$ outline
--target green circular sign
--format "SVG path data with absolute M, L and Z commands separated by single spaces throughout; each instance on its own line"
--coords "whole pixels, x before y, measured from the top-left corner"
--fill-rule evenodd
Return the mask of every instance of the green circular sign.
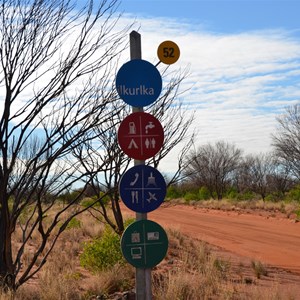
M 162 261 L 166 254 L 168 249 L 168 238 L 166 233 L 162 227 L 155 222 L 148 220 L 141 220 L 133 223 L 129 226 L 127 228 L 124 232 L 121 239 L 121 247 L 122 253 L 126 260 L 132 265 L 137 268 L 145 268 L 145 269 L 154 267 Z

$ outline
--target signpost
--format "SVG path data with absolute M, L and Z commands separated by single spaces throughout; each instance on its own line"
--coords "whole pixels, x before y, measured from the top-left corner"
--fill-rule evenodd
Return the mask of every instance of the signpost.
M 116 77 L 116 85 L 117 91 L 120 97 L 128 104 L 135 107 L 141 107 L 149 105 L 156 101 L 160 94 L 162 89 L 162 79 L 160 73 L 154 65 L 147 61 L 139 59 L 135 59 L 128 62 L 123 65 L 119 70 Z
M 168 246 L 168 241 L 167 234 L 161 226 L 155 222 L 148 220 L 141 220 L 135 222 L 128 227 L 125 231 L 122 237 L 121 243 L 121 247 L 122 253 L 126 260 L 132 265 L 137 268 L 149 269 L 155 266 L 162 261 L 165 256 L 167 252 Z
M 118 132 L 118 141 L 121 148 L 129 157 L 140 160 L 145 160 L 154 156 L 161 148 L 163 144 L 164 138 L 164 134 L 163 129 L 161 124 L 155 117 L 150 114 L 142 112 L 137 112 L 130 115 L 123 120 L 120 125 Z
M 168 248 L 168 238 L 161 226 L 154 222 L 147 220 L 147 214 L 160 206 L 166 196 L 166 184 L 162 175 L 155 168 L 145 165 L 145 159 L 152 157 L 161 149 L 164 139 L 163 129 L 159 121 L 153 116 L 143 112 L 143 107 L 154 103 L 158 98 L 162 89 L 162 78 L 156 67 L 151 63 L 141 59 L 141 38 L 139 33 L 132 31 L 130 35 L 130 52 L 131 60 L 123 65 L 119 70 L 116 77 L 116 88 L 119 95 L 126 103 L 132 106 L 133 113 L 123 120 L 118 131 L 118 140 L 121 148 L 129 157 L 134 158 L 134 167 L 128 170 L 122 177 L 119 184 L 120 195 L 126 206 L 136 212 L 136 221 L 127 228 L 123 234 L 121 241 L 122 252 L 127 261 L 136 267 L 136 300 L 152 300 L 151 283 L 151 268 L 158 264 L 165 256 Z M 165 41 L 158 48 L 158 56 L 161 62 L 172 64 L 178 60 L 180 53 L 178 46 L 174 42 Z
M 164 199 L 166 194 L 166 184 L 164 179 L 160 172 L 156 169 L 150 166 L 143 165 L 139 165 L 131 168 L 122 176 L 119 186 L 119 190 L 121 198 L 125 205 L 132 210 L 136 212 L 145 213 L 150 212 L 156 209 L 160 206 Z

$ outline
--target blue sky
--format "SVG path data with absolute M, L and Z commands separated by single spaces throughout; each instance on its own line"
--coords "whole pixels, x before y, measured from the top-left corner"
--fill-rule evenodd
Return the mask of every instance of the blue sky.
M 235 33 L 244 31 L 279 28 L 284 29 L 295 30 L 294 34 L 300 35 L 299 17 L 300 5 L 300 1 L 289 1 L 269 0 L 265 1 L 257 0 L 250 1 L 246 0 L 227 1 L 225 0 L 212 1 L 194 0 L 154 0 L 150 1 L 140 0 L 122 0 L 120 7 L 120 11 L 127 13 L 131 13 L 141 17 L 166 17 L 184 21 L 195 25 L 196 27 L 201 26 L 205 30 L 223 33 Z
M 276 117 L 284 112 L 285 107 L 300 102 L 300 21 L 299 17 L 300 1 L 243 1 L 214 1 L 158 0 L 147 1 L 122 0 L 119 10 L 123 12 L 121 23 L 136 20 L 134 28 L 142 34 L 142 58 L 157 63 L 156 51 L 159 44 L 165 40 L 172 40 L 179 45 L 181 52 L 180 60 L 169 68 L 178 69 L 189 68 L 190 74 L 182 88 L 192 87 L 183 97 L 183 101 L 188 104 L 189 108 L 196 111 L 195 128 L 198 132 L 197 145 L 224 140 L 234 144 L 245 152 L 255 154 L 271 151 L 271 134 L 276 131 Z M 168 167 L 173 165 L 170 159 Z
M 271 151 L 271 134 L 276 132 L 276 118 L 284 112 L 285 107 L 300 102 L 300 20 L 298 15 L 300 11 L 300 1 L 258 1 L 241 1 L 161 0 L 122 0 L 117 10 L 123 13 L 116 28 L 121 30 L 127 25 L 135 22 L 132 29 L 140 32 L 142 36 L 142 58 L 155 64 L 158 62 L 157 49 L 160 43 L 166 40 L 172 40 L 179 45 L 181 53 L 179 61 L 169 67 L 170 71 L 189 69 L 189 74 L 182 86 L 182 90 L 188 90 L 181 98 L 189 112 L 195 111 L 196 120 L 193 127 L 198 133 L 196 146 L 223 140 L 234 144 L 246 153 L 258 153 Z M 163 167 L 171 171 L 174 165 L 174 158 L 180 151 L 179 147 L 163 162 Z M 129 58 L 129 51 L 125 51 L 120 63 L 125 63 Z M 169 78 L 164 76 L 164 84 L 167 85 Z M 100 29 L 96 28 L 96 36 Z M 80 0 L 80 4 L 87 2 Z

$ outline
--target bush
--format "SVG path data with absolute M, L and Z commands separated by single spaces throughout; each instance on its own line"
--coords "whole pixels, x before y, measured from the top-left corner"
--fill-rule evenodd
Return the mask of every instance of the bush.
M 296 220 L 299 221 L 300 221 L 300 208 L 294 211 L 296 215 Z
M 91 198 L 94 200 L 94 201 L 98 199 L 100 199 L 98 203 L 100 202 L 105 205 L 108 205 L 106 204 L 110 203 L 110 198 L 108 194 L 107 196 L 104 192 L 100 192 L 98 197 L 97 195 L 96 195 Z
M 297 186 L 290 190 L 287 195 L 287 199 L 290 200 L 300 202 L 300 185 L 297 185 Z
M 279 202 L 284 200 L 285 198 L 285 197 L 284 193 L 280 192 L 273 192 L 269 194 L 265 197 L 265 201 L 275 202 Z
M 97 207 L 99 207 L 99 205 L 100 207 L 99 202 L 96 202 L 95 204 L 95 200 L 92 198 L 85 198 L 81 200 L 80 205 L 84 207 L 85 208 L 92 206 Z
M 193 200 L 199 200 L 198 195 L 196 192 L 187 192 L 184 196 L 184 200 L 187 202 L 189 202 Z
M 66 228 L 68 229 L 72 229 L 81 228 L 81 221 L 79 220 L 75 217 L 73 217 L 68 224 Z
M 166 198 L 169 199 L 176 199 L 181 197 L 182 195 L 182 194 L 178 187 L 173 185 L 172 185 L 167 189 L 167 193 Z
M 124 227 L 125 229 L 130 225 L 136 221 L 135 218 L 129 218 L 125 220 L 124 223 Z
M 29 206 L 25 206 L 24 208 L 21 212 L 19 216 L 19 217 L 18 221 L 19 219 L 20 224 L 25 225 L 28 220 L 32 214 L 34 209 L 33 206 L 27 205 Z
M 237 199 L 240 200 L 253 200 L 255 198 L 255 194 L 253 192 L 249 191 L 242 193 L 240 193 L 238 194 Z
M 206 200 L 210 199 L 210 193 L 207 187 L 203 186 L 199 189 L 198 195 L 198 199 L 201 200 Z
M 84 244 L 83 252 L 80 257 L 80 265 L 92 271 L 97 272 L 101 271 L 106 270 L 119 263 L 123 263 L 124 261 L 121 251 L 120 244 L 120 237 L 108 227 L 106 227 L 101 238 L 98 238 Z
M 227 198 L 231 200 L 237 200 L 239 195 L 239 194 L 236 188 L 232 187 L 230 187 L 226 192 L 226 198 Z
M 63 201 L 65 203 L 70 203 L 76 200 L 79 202 L 81 195 L 80 197 L 81 192 L 80 190 L 76 190 L 71 192 L 67 192 L 63 194 L 62 194 L 59 196 L 59 200 Z

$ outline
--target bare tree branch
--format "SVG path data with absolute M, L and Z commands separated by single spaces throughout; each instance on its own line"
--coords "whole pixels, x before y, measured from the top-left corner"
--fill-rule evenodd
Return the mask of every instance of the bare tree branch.
M 300 104 L 297 104 L 286 108 L 286 112 L 281 116 L 277 118 L 278 123 L 278 127 L 277 131 L 273 136 L 273 145 L 275 149 L 275 153 L 280 160 L 282 164 L 286 166 L 299 181 L 300 177 Z
M 66 205 L 49 220 L 45 221 L 46 216 L 53 208 L 59 195 L 65 191 L 70 190 L 78 181 L 87 184 L 97 175 L 84 172 L 83 164 L 75 160 L 73 155 L 74 149 L 79 149 L 83 153 L 90 150 L 81 148 L 82 143 L 89 144 L 97 137 L 96 126 L 104 135 L 109 129 L 105 124 L 120 113 L 111 109 L 116 97 L 112 81 L 120 53 L 128 46 L 124 39 L 131 25 L 117 32 L 116 25 L 120 17 L 116 12 L 118 0 L 88 1 L 79 10 L 69 0 L 2 0 L 0 6 L 0 146 L 0 287 L 12 289 L 16 289 L 41 269 L 59 236 L 73 217 L 87 208 L 72 212 L 72 207 L 79 198 L 72 201 Z M 22 261 L 24 252 L 34 231 L 39 233 L 39 244 L 25 270 Z M 22 231 L 22 243 L 16 251 L 12 250 L 12 234 L 17 229 Z M 20 215 L 27 211 L 25 223 L 20 222 Z M 86 165 L 91 162 L 85 160 Z M 98 170 L 104 166 L 100 164 Z
M 207 186 L 212 198 L 216 195 L 218 199 L 222 199 L 224 193 L 232 178 L 235 171 L 238 167 L 241 160 L 242 151 L 231 144 L 219 140 L 215 145 L 209 144 L 200 147 L 196 150 L 192 150 L 186 159 L 188 163 L 185 172 L 186 177 L 199 186 Z

